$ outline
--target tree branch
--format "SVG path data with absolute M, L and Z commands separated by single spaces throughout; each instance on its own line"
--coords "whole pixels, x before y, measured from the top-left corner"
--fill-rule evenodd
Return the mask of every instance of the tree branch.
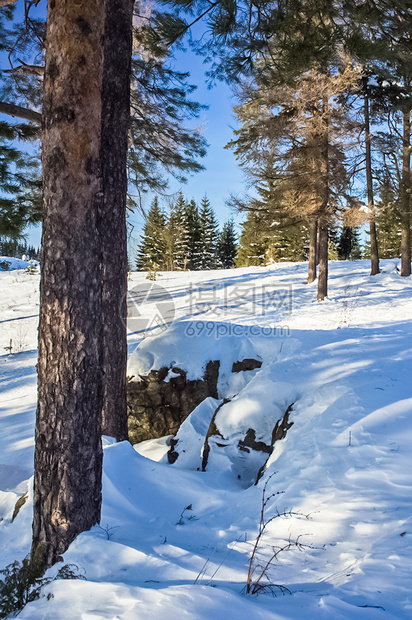
M 22 64 L 13 68 L 3 70 L 3 73 L 18 73 L 24 75 L 37 75 L 43 77 L 44 73 L 45 67 L 41 65 L 31 65 L 24 63 L 21 59 L 16 59 Z
M 18 1 L 16 0 L 0 0 L 0 8 L 10 6 L 16 3 Z
M 42 114 L 33 110 L 16 105 L 17 104 L 8 103 L 0 101 L 0 113 L 6 114 L 14 117 L 18 117 L 41 125 Z

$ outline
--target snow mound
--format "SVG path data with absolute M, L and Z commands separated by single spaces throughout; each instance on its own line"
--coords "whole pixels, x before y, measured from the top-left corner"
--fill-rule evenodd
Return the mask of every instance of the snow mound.
M 283 335 L 268 337 L 261 333 L 256 336 L 243 336 L 245 326 L 236 324 L 209 321 L 209 327 L 198 333 L 194 330 L 190 321 L 175 321 L 165 333 L 143 339 L 136 347 L 128 359 L 128 375 L 136 377 L 147 375 L 153 369 L 158 370 L 163 367 L 179 367 L 187 372 L 187 379 L 192 380 L 202 378 L 208 361 L 220 360 L 218 390 L 221 397 L 229 397 L 240 390 L 246 375 L 242 373 L 232 373 L 233 362 L 248 359 L 261 360 L 264 366 L 278 359 L 283 359 L 294 354 L 301 346 L 299 340 Z
M 39 262 L 36 260 L 26 260 L 5 256 L 0 256 L 0 271 L 10 271 L 14 270 L 25 269 L 31 266 L 34 268 L 39 268 Z

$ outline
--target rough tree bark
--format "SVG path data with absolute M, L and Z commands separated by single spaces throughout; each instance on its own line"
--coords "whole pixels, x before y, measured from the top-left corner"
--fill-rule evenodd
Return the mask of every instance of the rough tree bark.
M 380 272 L 379 265 L 379 258 L 377 237 L 375 217 L 374 204 L 373 182 L 372 173 L 371 143 L 370 124 L 369 101 L 368 95 L 364 94 L 364 112 L 365 134 L 365 154 L 366 176 L 367 188 L 368 206 L 370 210 L 369 221 L 370 246 L 371 256 L 371 270 L 370 275 L 376 275 Z
M 130 75 L 131 67 L 133 0 L 110 0 L 107 4 L 104 53 L 102 104 L 102 166 L 104 201 L 101 225 L 101 234 L 103 254 L 103 360 L 104 382 L 102 422 L 102 433 L 114 437 L 119 441 L 127 439 L 126 371 L 127 359 L 126 320 L 127 312 L 126 300 L 127 284 L 127 242 L 126 217 L 128 133 L 130 124 Z
M 316 219 L 312 219 L 309 223 L 309 251 L 308 274 L 307 283 L 309 284 L 315 280 L 317 276 L 318 252 L 317 253 L 318 245 L 318 223 Z
M 38 375 L 38 401 L 36 425 L 33 540 L 32 560 L 48 567 L 65 551 L 76 535 L 97 523 L 100 517 L 102 458 L 101 440 L 102 378 L 102 263 L 100 230 L 103 204 L 101 153 L 101 98 L 103 67 L 104 12 L 100 0 L 67 0 L 63 3 L 50 0 L 48 12 L 43 110 L 43 163 L 44 217 L 42 243 Z
M 411 181 L 410 177 L 411 173 L 410 165 L 411 153 L 411 145 L 410 141 L 411 129 L 410 109 L 403 112 L 403 145 L 402 168 L 401 206 L 400 210 L 401 230 L 401 276 L 411 276 L 411 234 L 410 230 L 411 224 L 410 208 L 411 202 Z

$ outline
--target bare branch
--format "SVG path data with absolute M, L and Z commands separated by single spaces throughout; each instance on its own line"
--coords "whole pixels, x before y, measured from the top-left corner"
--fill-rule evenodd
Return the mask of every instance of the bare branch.
M 0 101 L 0 113 L 6 114 L 11 116 L 20 118 L 39 124 L 41 124 L 42 117 L 41 113 L 23 107 L 15 104 Z
M 18 0 L 0 0 L 0 8 L 1 8 L 14 5 L 17 1 Z
M 17 59 L 21 64 L 21 65 L 8 69 L 3 70 L 4 73 L 18 73 L 24 75 L 37 75 L 41 77 L 45 74 L 44 73 L 45 67 L 41 65 L 29 65 L 25 63 L 21 60 Z

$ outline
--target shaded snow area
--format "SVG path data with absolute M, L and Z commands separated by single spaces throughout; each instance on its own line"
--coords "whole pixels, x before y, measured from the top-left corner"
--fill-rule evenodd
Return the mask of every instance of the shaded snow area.
M 31 267 L 36 270 L 39 266 L 39 262 L 36 260 L 32 260 L 20 259 L 12 257 L 4 256 L 0 256 L 0 271 L 4 271 L 21 270 Z
M 133 446 L 105 439 L 102 518 L 100 526 L 80 535 L 64 556 L 65 563 L 75 563 L 85 574 L 87 581 L 57 581 L 45 587 L 42 598 L 25 607 L 19 618 L 66 620 L 106 618 L 167 620 L 177 618 L 199 620 L 403 619 L 412 618 L 412 386 L 412 278 L 400 278 L 396 261 L 383 261 L 381 274 L 370 278 L 368 262 L 331 262 L 328 300 L 316 303 L 316 283 L 306 285 L 306 265 L 299 262 L 225 271 L 165 273 L 153 283 L 145 280 L 145 274 L 133 274 L 130 284 L 129 375 L 137 377 L 164 366 L 170 367 L 169 380 L 175 376 L 174 366 L 186 370 L 189 378 L 202 378 L 208 360 L 220 360 L 218 399 L 207 398 L 183 423 L 176 437 L 177 461 L 168 464 L 166 437 Z M 35 348 L 38 305 L 38 277 L 18 272 L 0 274 L 0 386 L 0 567 L 26 556 L 30 547 L 32 505 L 30 499 L 11 523 L 15 501 L 31 486 L 36 389 Z M 263 515 L 268 524 L 260 540 L 252 579 L 256 580 L 275 550 L 295 541 L 300 543 L 278 554 L 261 583 L 285 586 L 262 589 L 259 595 L 244 594 L 249 561 L 258 532 L 264 484 L 268 500 Z M 250 428 L 255 431 L 255 441 L 270 446 L 273 427 L 289 408 L 292 425 L 284 438 L 276 442 L 272 453 L 238 448 Z M 262 361 L 261 368 L 233 373 L 232 363 L 246 359 Z M 208 461 L 202 472 L 205 441 L 212 420 L 216 431 L 208 440 Z M 11 354 L 3 349 L 20 334 L 20 348 Z M 259 468 L 263 474 L 255 485 Z

